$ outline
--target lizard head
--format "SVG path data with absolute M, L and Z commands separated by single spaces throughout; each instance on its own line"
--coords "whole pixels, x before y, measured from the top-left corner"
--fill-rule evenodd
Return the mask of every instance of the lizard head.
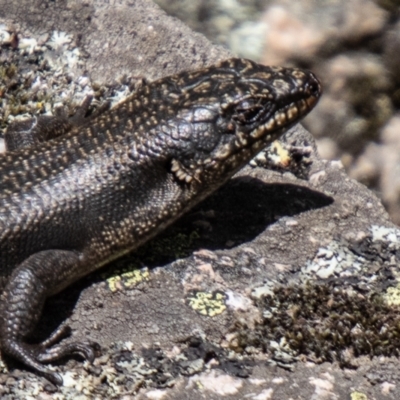
M 178 179 L 187 183 L 204 182 L 210 183 L 225 181 L 260 151 L 280 136 L 303 117 L 315 106 L 321 93 L 321 87 L 316 77 L 311 72 L 295 69 L 263 66 L 246 59 L 229 59 L 209 68 L 198 71 L 182 73 L 171 77 L 164 83 L 169 88 L 163 93 L 168 93 L 169 103 L 175 105 L 175 113 L 171 123 L 164 127 L 162 134 L 169 136 L 170 145 L 167 151 L 171 151 L 171 170 Z

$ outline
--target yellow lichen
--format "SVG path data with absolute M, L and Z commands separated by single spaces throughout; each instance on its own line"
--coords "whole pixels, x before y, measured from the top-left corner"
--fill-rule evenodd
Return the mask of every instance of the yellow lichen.
M 208 316 L 213 317 L 225 311 L 226 307 L 225 303 L 226 295 L 223 293 L 218 291 L 210 293 L 198 291 L 193 291 L 188 297 L 187 302 L 190 307 L 200 314 Z
M 144 268 L 140 270 L 137 269 L 132 271 L 127 271 L 120 274 L 121 275 L 116 275 L 109 278 L 106 281 L 110 290 L 113 292 L 127 288 L 131 288 L 135 286 L 139 283 L 143 281 L 148 281 L 150 276 L 149 272 L 147 268 Z
M 394 305 L 399 307 L 400 303 L 400 283 L 399 283 L 394 287 L 389 287 L 383 297 L 386 304 L 390 306 Z
M 350 396 L 351 400 L 368 400 L 368 397 L 364 394 L 360 392 L 356 391 L 355 391 L 350 394 Z

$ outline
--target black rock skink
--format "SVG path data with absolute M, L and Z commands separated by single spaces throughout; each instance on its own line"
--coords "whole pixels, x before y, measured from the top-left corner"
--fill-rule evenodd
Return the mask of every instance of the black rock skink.
M 143 244 L 219 187 L 259 152 L 309 112 L 320 97 L 320 84 L 312 73 L 296 69 L 262 66 L 245 59 L 231 59 L 205 69 L 177 74 L 143 86 L 124 102 L 64 134 L 70 127 L 61 123 L 52 128 L 42 120 L 30 122 L 30 140 L 20 140 L 19 134 L 8 136 L 9 145 L 13 150 L 0 156 L 0 289 L 2 293 L 0 316 L 0 350 L 21 361 L 56 384 L 62 384 L 62 378 L 44 365 L 67 355 L 78 353 L 91 361 L 95 357 L 91 344 L 76 342 L 66 344 L 58 343 L 63 330 L 59 329 L 45 342 L 35 345 L 26 344 L 26 339 L 40 317 L 45 299 L 61 290 L 83 276 Z

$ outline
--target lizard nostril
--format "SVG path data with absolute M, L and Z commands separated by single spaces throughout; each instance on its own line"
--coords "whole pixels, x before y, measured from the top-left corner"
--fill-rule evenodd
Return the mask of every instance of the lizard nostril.
M 321 86 L 318 80 L 312 75 L 310 76 L 310 80 L 307 82 L 306 87 L 309 93 L 314 96 L 317 97 L 319 97 L 321 93 Z

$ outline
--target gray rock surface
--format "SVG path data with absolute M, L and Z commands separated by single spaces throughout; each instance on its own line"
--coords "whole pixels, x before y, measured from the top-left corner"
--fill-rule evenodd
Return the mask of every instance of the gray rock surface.
M 246 167 L 224 187 L 163 234 L 139 251 L 84 279 L 48 301 L 37 337 L 46 337 L 58 324 L 66 322 L 72 326 L 74 339 L 89 338 L 100 343 L 102 354 L 92 365 L 74 359 L 57 366 L 66 384 L 57 389 L 10 360 L 0 366 L 0 398 L 5 399 L 34 398 L 38 399 L 101 398 L 130 399 L 307 399 L 400 399 L 399 349 L 400 345 L 399 283 L 400 230 L 390 222 L 380 202 L 372 192 L 347 176 L 339 162 L 321 160 L 316 153 L 313 137 L 299 125 L 285 136 L 285 143 L 312 148 L 309 180 L 301 180 L 289 171 L 283 173 L 259 168 Z M 77 85 L 69 100 L 94 82 L 117 85 L 137 76 L 153 79 L 185 69 L 199 67 L 229 56 L 227 51 L 211 45 L 205 38 L 192 32 L 179 21 L 167 16 L 149 1 L 83 2 L 21 1 L 17 3 L 0 0 L 0 24 L 9 44 L 1 50 L 0 56 L 12 57 L 21 72 L 31 56 L 37 62 L 48 59 L 50 73 L 40 76 L 49 84 L 51 76 L 70 77 L 69 85 Z M 48 91 L 59 102 L 68 85 L 54 85 Z M 63 62 L 63 53 L 79 49 L 76 62 Z M 31 55 L 19 46 L 36 39 Z M 12 41 L 13 32 L 18 32 L 19 42 Z M 54 30 L 68 35 L 54 38 Z M 91 83 L 80 84 L 83 75 Z M 41 74 L 42 69 L 32 67 L 33 72 Z M 7 85 L 7 95 L 13 88 Z

